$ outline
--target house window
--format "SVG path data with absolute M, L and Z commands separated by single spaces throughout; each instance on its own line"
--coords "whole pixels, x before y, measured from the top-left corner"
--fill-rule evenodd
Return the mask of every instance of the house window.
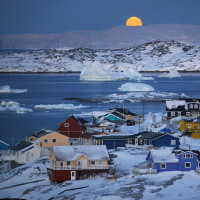
M 140 144 L 142 144 L 142 139 L 140 139 Z
M 64 127 L 69 127 L 69 123 L 64 123 Z
M 176 145 L 176 140 L 171 140 L 171 145 Z
M 52 143 L 56 143 L 56 139 L 52 139 Z
M 198 109 L 198 104 L 194 104 L 194 109 Z
M 186 112 L 186 116 L 189 117 L 190 116 L 190 112 Z
M 63 162 L 61 160 L 60 165 L 62 168 L 63 166 Z
M 161 163 L 160 166 L 161 169 L 166 169 L 166 163 Z
M 103 145 L 103 140 L 97 140 L 96 143 L 98 145 Z
M 191 162 L 186 162 L 185 164 L 185 168 L 191 168 Z
M 31 155 L 32 159 L 34 155 L 33 154 L 32 152 Z
M 71 162 L 69 161 L 67 161 L 67 166 L 71 165 Z
M 132 139 L 127 139 L 126 142 L 126 144 L 132 144 Z
M 95 161 L 93 160 L 91 160 L 91 165 L 95 165 Z
M 152 140 L 149 140 L 149 145 L 152 145 Z
M 144 139 L 144 145 L 147 145 L 147 141 L 148 140 Z
M 181 116 L 181 112 L 178 112 L 178 116 L 180 117 Z
M 52 160 L 52 164 L 54 165 L 54 160 Z
M 44 143 L 48 143 L 48 139 L 44 139 Z
M 171 112 L 171 116 L 174 117 L 175 117 L 175 112 Z
M 188 128 L 191 128 L 191 124 L 188 124 Z
M 200 167 L 200 161 L 198 164 L 198 167 Z
M 189 104 L 189 108 L 192 109 L 193 109 L 193 104 Z
M 101 161 L 100 159 L 98 162 L 99 165 L 102 165 L 103 163 L 102 159 Z
M 78 163 L 78 167 L 79 166 L 81 165 L 81 161 L 79 159 L 77 163 Z

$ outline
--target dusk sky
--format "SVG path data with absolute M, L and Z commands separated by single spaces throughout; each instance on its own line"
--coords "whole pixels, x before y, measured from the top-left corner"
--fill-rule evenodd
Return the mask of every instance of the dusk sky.
M 103 30 L 118 26 L 125 25 L 127 19 L 133 16 L 139 17 L 142 21 L 144 26 L 151 24 L 185 24 L 200 25 L 200 0 L 0 0 L 0 34 L 15 33 L 62 33 L 75 30 Z

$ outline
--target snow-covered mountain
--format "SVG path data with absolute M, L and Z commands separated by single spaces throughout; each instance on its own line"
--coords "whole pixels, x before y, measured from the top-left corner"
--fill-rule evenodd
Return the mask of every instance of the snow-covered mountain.
M 168 71 L 174 69 L 178 71 L 200 71 L 200 46 L 170 40 L 171 41 L 155 41 L 136 46 L 130 48 L 116 49 L 113 50 L 109 49 L 99 49 L 97 50 L 85 48 L 69 49 L 53 49 L 29 51 L 9 53 L 0 53 L 0 72 L 81 72 L 84 67 L 90 65 L 95 61 L 97 61 L 106 66 L 109 71 L 116 72 L 126 70 L 133 68 L 139 71 Z

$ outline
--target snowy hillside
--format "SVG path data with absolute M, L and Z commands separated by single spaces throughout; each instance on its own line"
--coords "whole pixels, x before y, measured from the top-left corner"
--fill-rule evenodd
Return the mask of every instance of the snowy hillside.
M 17 53 L 0 53 L 0 72 L 81 72 L 84 67 L 86 67 L 96 61 L 100 62 L 102 65 L 107 67 L 109 71 L 116 72 L 127 70 L 127 71 L 131 68 L 137 69 L 139 71 L 168 71 L 174 69 L 178 71 L 200 71 L 200 46 L 196 46 L 171 40 L 172 41 L 154 41 L 130 48 L 118 49 L 112 50 L 104 49 L 94 50 L 85 48 L 71 49 L 56 49 L 28 51 Z

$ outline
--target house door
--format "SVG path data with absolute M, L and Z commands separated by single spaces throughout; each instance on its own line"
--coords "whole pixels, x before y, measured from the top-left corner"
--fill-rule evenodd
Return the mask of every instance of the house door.
M 138 139 L 135 139 L 135 144 L 137 147 L 138 143 Z
M 83 169 L 87 169 L 87 160 L 83 159 L 85 160 L 82 160 L 82 167 Z
M 71 178 L 72 182 L 74 180 L 76 180 L 76 171 L 71 171 Z

